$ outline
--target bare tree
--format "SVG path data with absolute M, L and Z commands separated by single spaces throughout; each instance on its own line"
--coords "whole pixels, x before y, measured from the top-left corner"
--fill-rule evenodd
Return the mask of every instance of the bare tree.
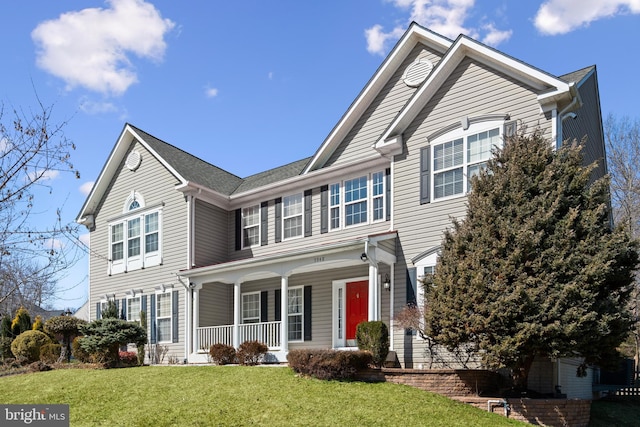
M 611 176 L 611 196 L 615 223 L 624 224 L 631 236 L 636 239 L 640 238 L 640 120 L 627 117 L 618 118 L 610 113 L 604 123 L 609 172 Z M 635 318 L 635 322 L 632 332 L 633 347 L 627 354 L 634 357 L 637 371 L 640 361 L 640 277 L 636 274 L 636 279 L 631 301 L 631 308 Z
M 74 224 L 63 224 L 59 206 L 49 223 L 44 225 L 35 208 L 37 199 L 52 194 L 51 179 L 63 173 L 70 173 L 79 178 L 79 174 L 70 161 L 70 153 L 76 148 L 63 132 L 66 123 L 52 124 L 52 107 L 45 107 L 39 100 L 36 111 L 8 108 L 0 103 L 0 303 L 14 298 L 41 303 L 50 296 L 54 288 L 53 279 L 77 259 L 77 246 L 69 245 L 71 252 L 65 250 L 65 241 L 78 235 Z

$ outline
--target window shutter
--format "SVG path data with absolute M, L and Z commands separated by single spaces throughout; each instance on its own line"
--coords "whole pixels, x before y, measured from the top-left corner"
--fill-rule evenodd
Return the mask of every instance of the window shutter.
M 262 291 L 260 297 L 260 321 L 263 322 L 268 322 L 268 291 Z
M 308 237 L 312 235 L 312 190 L 310 189 L 304 191 L 304 236 Z
M 150 343 L 154 345 L 157 341 L 156 324 L 156 295 L 152 294 L 150 297 L 150 315 L 151 313 L 150 322 L 151 334 L 150 339 Z
M 430 203 L 430 152 L 431 154 L 430 146 L 421 148 L 420 154 L 421 157 L 420 162 L 420 204 Z
M 517 121 L 509 121 L 504 124 L 503 135 L 503 139 L 505 140 L 508 138 L 514 137 L 516 135 L 517 131 Z
M 281 242 L 282 238 L 282 198 L 276 198 L 275 201 L 275 243 Z
M 320 220 L 321 224 L 321 228 L 320 232 L 323 234 L 328 232 L 328 219 L 329 215 L 328 204 L 328 185 L 325 185 L 320 188 L 321 195 L 320 199 L 321 205 L 321 218 Z
M 386 221 L 390 221 L 391 217 L 391 169 L 387 168 L 385 171 L 385 217 Z
M 304 327 L 303 331 L 304 335 L 304 341 L 312 341 L 312 286 L 304 286 L 304 310 L 303 314 L 304 320 Z
M 179 321 L 178 317 L 179 313 L 178 314 L 179 300 L 179 291 L 173 291 L 172 294 L 172 342 L 175 343 L 179 342 Z
M 242 248 L 242 213 L 240 208 L 235 210 L 235 250 L 241 250 Z
M 99 302 L 97 303 L 96 304 L 96 319 L 101 319 L 101 303 Z
M 275 305 L 275 309 L 274 317 L 275 321 L 281 321 L 281 289 L 276 289 L 274 293 L 275 295 L 275 302 L 274 307 Z
M 147 297 L 146 295 L 142 295 L 141 298 L 141 313 L 144 312 L 145 319 L 146 321 L 147 313 Z M 141 319 L 142 321 L 142 317 L 141 315 Z
M 406 293 L 407 305 L 417 305 L 416 296 L 417 272 L 415 267 L 407 268 L 406 287 Z M 414 331 L 411 329 L 406 329 L 405 331 L 406 335 L 413 335 Z
M 114 299 L 115 304 L 116 308 L 116 316 L 119 316 L 120 310 L 120 301 L 116 299 Z
M 127 299 L 125 298 L 124 297 L 121 301 L 121 315 L 120 315 L 122 320 L 127 320 Z
M 268 244 L 268 202 L 262 202 L 260 207 L 261 211 L 261 246 L 264 246 Z

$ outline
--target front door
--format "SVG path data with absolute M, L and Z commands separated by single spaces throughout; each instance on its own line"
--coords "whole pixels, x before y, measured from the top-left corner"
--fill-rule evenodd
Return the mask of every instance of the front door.
M 346 333 L 347 345 L 353 346 L 357 345 L 355 341 L 356 337 L 356 328 L 359 323 L 368 319 L 368 281 L 366 280 L 361 281 L 347 282 L 346 287 Z

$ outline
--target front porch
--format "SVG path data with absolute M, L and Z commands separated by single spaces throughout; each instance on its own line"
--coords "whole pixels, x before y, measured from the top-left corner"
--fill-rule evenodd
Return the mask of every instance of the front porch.
M 189 363 L 207 363 L 210 345 L 221 343 L 238 348 L 243 342 L 257 340 L 269 347 L 268 361 L 285 363 L 289 348 L 347 348 L 355 346 L 355 326 L 363 320 L 382 320 L 391 324 L 393 301 L 393 268 L 396 257 L 371 239 L 363 239 L 358 241 L 285 255 L 242 260 L 216 266 L 190 270 L 182 275 L 190 281 L 186 304 L 188 323 L 186 344 Z M 390 233 L 379 240 L 386 241 L 395 239 L 395 233 Z

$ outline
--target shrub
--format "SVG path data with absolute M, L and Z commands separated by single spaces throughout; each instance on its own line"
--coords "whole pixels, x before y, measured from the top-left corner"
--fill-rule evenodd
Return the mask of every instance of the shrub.
M 11 350 L 11 345 L 13 341 L 13 338 L 8 336 L 0 336 L 0 360 L 8 358 L 13 358 L 13 354 Z
M 125 366 L 129 367 L 133 366 L 137 366 L 138 362 L 137 352 L 121 351 L 119 353 L 119 359 L 122 365 Z
M 30 364 L 29 363 L 28 370 L 31 372 L 38 372 L 49 371 L 53 369 L 51 366 L 46 363 L 42 361 L 37 361 Z
M 72 356 L 79 361 L 84 363 L 88 363 L 91 361 L 91 357 L 89 353 L 83 349 L 79 342 L 84 338 L 80 336 L 74 338 L 72 342 Z
M 16 337 L 24 332 L 32 329 L 32 325 L 30 316 L 28 312 L 24 307 L 20 307 L 16 312 L 16 314 L 11 324 L 11 331 L 14 337 Z
M 381 321 L 370 321 L 358 323 L 356 330 L 356 338 L 359 350 L 371 352 L 373 365 L 374 364 L 379 367 L 383 364 L 387 357 L 389 350 L 389 334 L 388 329 L 385 323 Z
M 268 352 L 268 348 L 265 344 L 258 341 L 246 341 L 240 345 L 236 354 L 237 360 L 240 365 L 248 366 L 257 365 L 262 359 L 264 355 Z
M 100 355 L 107 357 L 104 361 L 98 362 L 114 365 L 119 363 L 118 351 L 120 347 L 133 342 L 138 348 L 147 343 L 147 338 L 146 331 L 138 324 L 134 322 L 128 322 L 124 320 L 111 318 L 99 319 L 84 325 L 80 325 L 79 330 L 84 336 L 80 343 L 84 350 L 88 352 L 93 356 Z
M 229 364 L 236 363 L 236 351 L 234 347 L 229 345 L 219 343 L 211 346 L 209 350 L 209 354 L 211 358 L 212 362 L 218 365 L 224 365 Z
M 39 360 L 41 347 L 46 344 L 51 343 L 51 339 L 44 333 L 36 330 L 29 330 L 22 333 L 15 339 L 11 345 L 11 350 L 17 360 L 21 357 L 26 359 L 27 363 L 31 363 Z
M 60 359 L 62 348 L 61 344 L 53 343 L 49 343 L 43 345 L 40 350 L 40 360 L 46 363 L 50 364 L 55 363 Z
M 44 323 L 44 330 L 49 334 L 53 336 L 57 339 L 63 341 L 62 354 L 62 358 L 63 358 L 70 362 L 71 354 L 71 342 L 74 337 L 79 335 L 79 328 L 87 323 L 85 320 L 72 316 L 60 315 L 62 316 L 56 316 L 49 319 Z
M 294 372 L 324 380 L 343 380 L 353 378 L 358 371 L 366 368 L 372 360 L 372 356 L 369 352 L 359 351 L 314 350 L 303 350 L 293 350 L 288 353 L 287 358 L 290 366 Z

